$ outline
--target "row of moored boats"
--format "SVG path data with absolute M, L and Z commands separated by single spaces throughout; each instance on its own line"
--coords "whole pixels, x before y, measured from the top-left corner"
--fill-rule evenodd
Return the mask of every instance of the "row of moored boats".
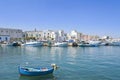
M 66 41 L 64 42 L 55 42 L 51 43 L 53 42 L 49 42 L 48 41 L 47 46 L 52 47 L 62 47 L 73 46 L 86 47 L 91 47 L 104 46 L 120 46 L 120 41 L 107 42 L 95 41 L 82 41 L 78 43 L 73 42 L 71 43 L 70 43 Z M 30 41 L 28 42 L 23 42 L 25 43 L 19 42 L 15 42 L 3 44 L 0 45 L 14 46 L 37 46 L 35 47 L 40 46 L 44 46 L 45 42 L 41 41 Z

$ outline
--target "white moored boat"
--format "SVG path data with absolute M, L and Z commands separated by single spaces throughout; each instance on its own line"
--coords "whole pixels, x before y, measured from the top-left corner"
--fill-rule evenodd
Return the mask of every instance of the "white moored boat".
M 58 42 L 54 43 L 54 46 L 57 47 L 67 47 L 68 45 L 68 43 L 66 42 Z
M 87 41 L 89 42 L 84 42 L 77 45 L 80 47 L 95 47 L 99 46 L 100 42 L 101 41 Z
M 43 42 L 37 41 L 30 41 L 32 42 L 27 42 L 23 45 L 26 46 L 42 46 L 43 44 Z

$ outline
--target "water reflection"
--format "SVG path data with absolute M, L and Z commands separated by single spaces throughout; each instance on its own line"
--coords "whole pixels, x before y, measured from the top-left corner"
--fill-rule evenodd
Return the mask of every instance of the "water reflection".
M 48 74 L 50 75 L 38 76 L 21 76 L 20 75 L 19 80 L 56 80 L 55 76 L 52 74 Z
M 38 47 L 23 47 L 26 51 L 33 52 L 37 51 Z
M 63 49 L 65 48 L 59 47 L 53 47 L 52 49 L 51 47 L 51 52 L 49 53 L 53 54 L 57 54 L 55 53 L 59 54 L 63 53 L 64 50 L 68 48 Z

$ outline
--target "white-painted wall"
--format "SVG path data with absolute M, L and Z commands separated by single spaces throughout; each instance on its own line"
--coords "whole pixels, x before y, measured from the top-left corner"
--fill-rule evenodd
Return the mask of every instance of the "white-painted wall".
M 0 42 L 4 41 L 8 41 L 9 43 L 10 39 L 10 36 L 6 35 L 0 35 Z

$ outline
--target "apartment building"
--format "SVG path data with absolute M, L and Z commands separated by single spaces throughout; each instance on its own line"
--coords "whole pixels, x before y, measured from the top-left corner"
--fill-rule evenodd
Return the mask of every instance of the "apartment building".
M 0 41 L 6 41 L 4 40 L 8 41 L 14 39 L 22 38 L 23 37 L 23 33 L 21 29 L 16 29 L 4 28 L 0 28 Z
M 58 41 L 60 42 L 61 41 L 65 41 L 66 40 L 66 36 L 63 30 L 54 31 L 52 30 L 45 30 L 43 31 L 26 31 L 24 32 L 25 38 L 32 38 L 33 37 L 38 40 L 47 40 L 45 41 L 49 40 Z
M 34 38 L 38 40 L 42 40 L 42 35 L 43 31 L 25 31 L 24 33 L 24 37 L 27 38 Z
M 82 39 L 82 33 L 77 32 L 76 30 L 72 30 L 71 32 L 67 34 L 67 40 L 72 40 L 76 42 L 83 40 Z

